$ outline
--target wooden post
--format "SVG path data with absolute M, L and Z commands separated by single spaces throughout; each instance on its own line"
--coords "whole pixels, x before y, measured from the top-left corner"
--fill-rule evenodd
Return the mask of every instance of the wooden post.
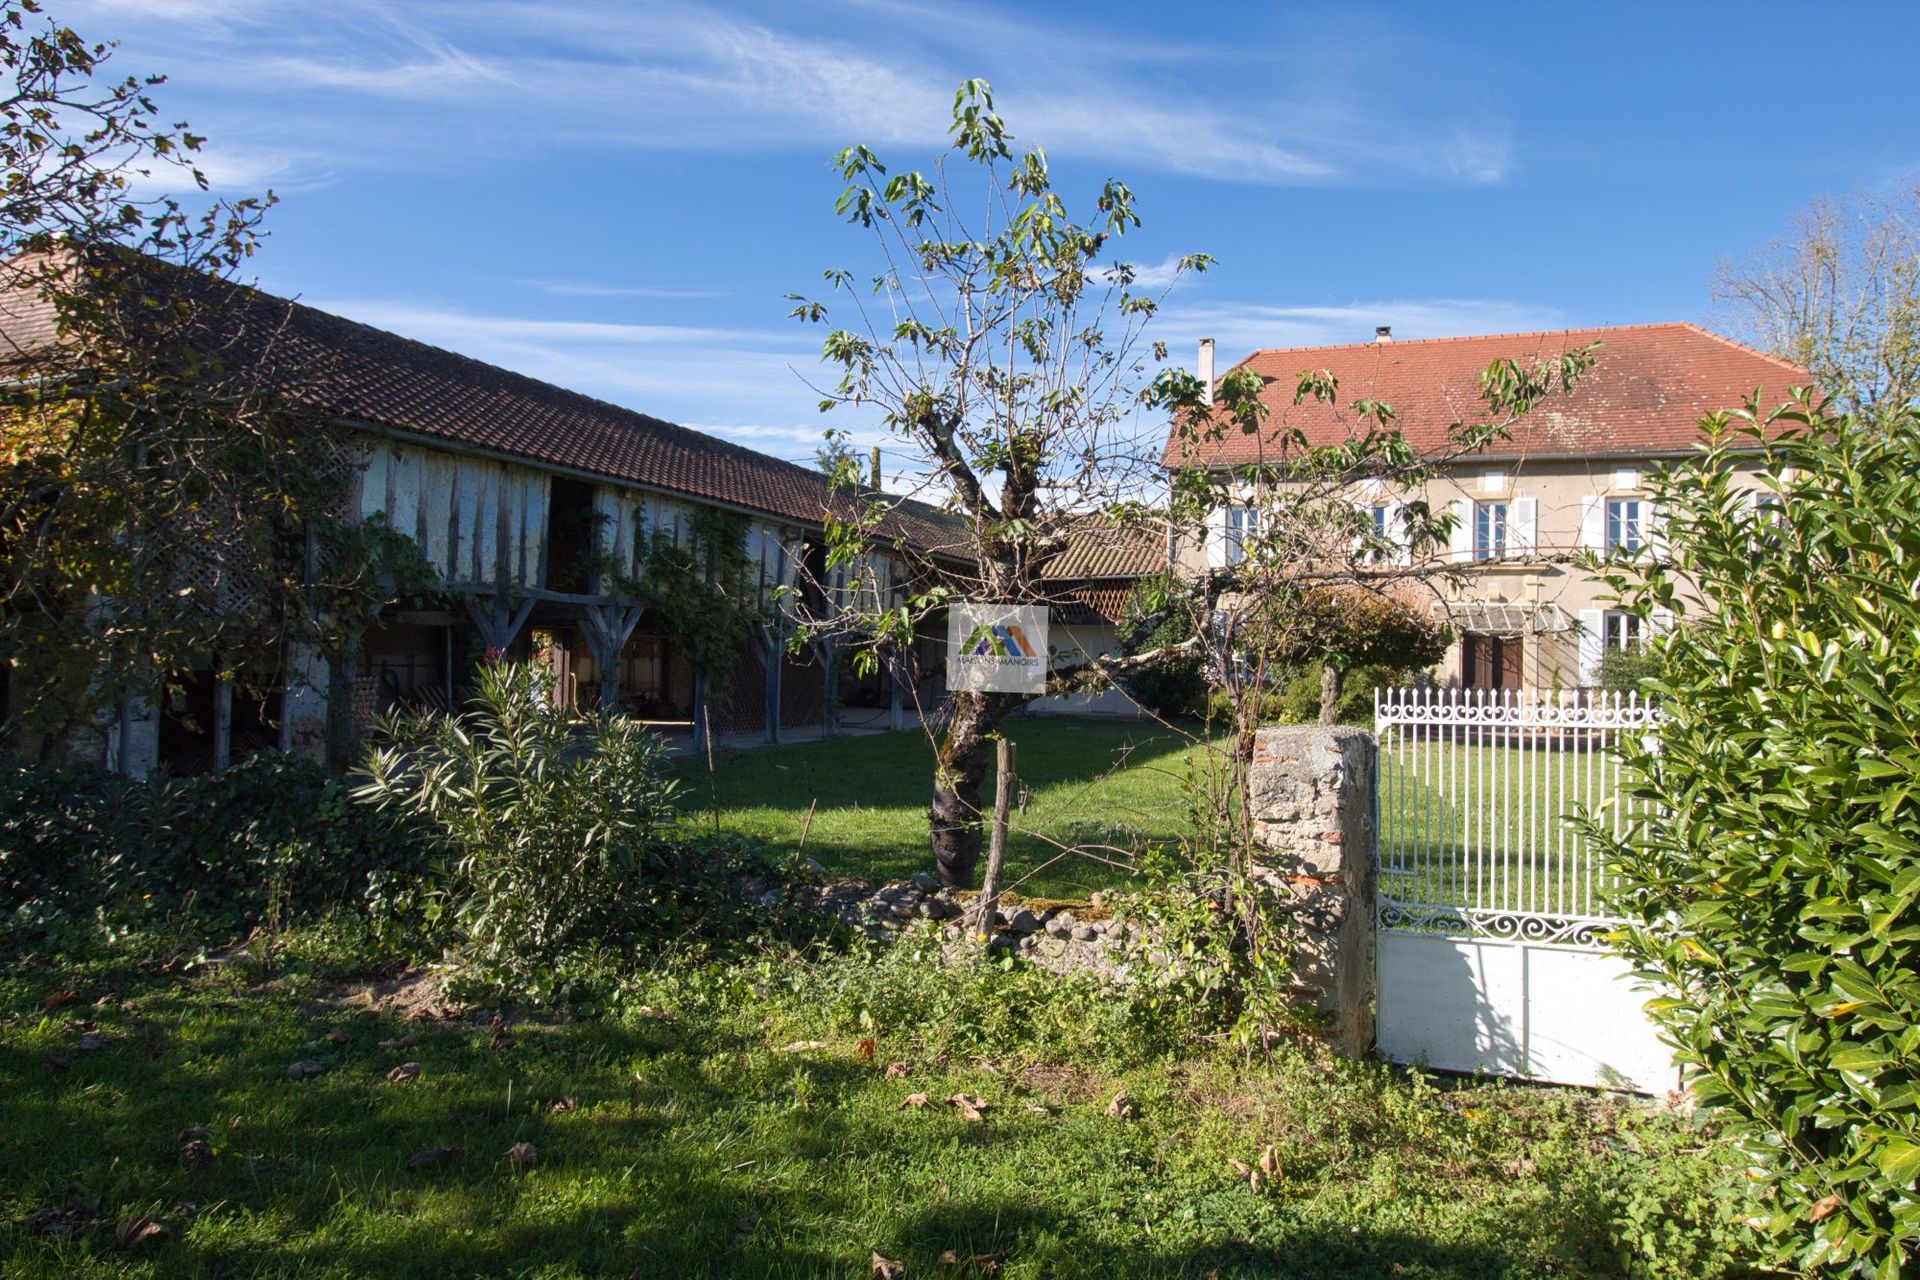
M 1015 768 L 1015 744 L 1003 737 L 996 742 L 996 792 L 986 871 L 977 906 L 976 933 L 990 939 L 992 935 L 1006 846 L 1011 802 L 1016 785 Z
M 213 694 L 212 753 L 212 772 L 224 774 L 230 762 L 231 743 L 232 679 L 224 674 L 217 674 Z

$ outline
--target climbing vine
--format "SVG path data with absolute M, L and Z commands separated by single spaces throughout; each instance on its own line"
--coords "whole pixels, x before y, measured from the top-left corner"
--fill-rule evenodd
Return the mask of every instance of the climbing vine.
M 630 577 L 602 564 L 602 580 L 611 583 L 611 594 L 640 602 L 678 642 L 696 675 L 705 678 L 713 695 L 723 699 L 730 688 L 733 669 L 754 621 L 762 615 L 757 579 L 746 551 L 748 517 L 734 512 L 700 507 L 680 524 L 685 537 L 677 541 L 668 529 L 658 527 L 636 534 L 636 573 Z

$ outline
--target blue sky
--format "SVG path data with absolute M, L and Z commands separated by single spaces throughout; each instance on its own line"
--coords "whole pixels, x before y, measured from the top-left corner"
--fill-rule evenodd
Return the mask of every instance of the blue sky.
M 1681 319 L 1714 322 L 1706 285 L 1717 260 L 1758 249 L 1815 195 L 1920 181 L 1920 85 L 1909 72 L 1920 16 L 1913 4 L 1416 4 L 914 3 L 909 0 L 819 0 L 806 4 L 375 0 L 55 0 L 57 13 L 91 38 L 121 39 L 120 70 L 167 72 L 162 109 L 213 137 L 206 166 L 221 190 L 281 193 L 256 270 L 265 288 L 795 459 L 809 459 L 826 424 L 805 384 L 819 335 L 785 319 L 785 293 L 812 290 L 823 267 L 860 264 L 864 243 L 830 212 L 839 186 L 825 159 L 842 144 L 867 142 L 897 167 L 924 167 L 942 147 L 953 87 L 966 75 L 989 78 L 1013 132 L 1047 147 L 1061 191 L 1080 208 L 1108 175 L 1132 185 L 1145 222 L 1125 254 L 1143 265 L 1202 250 L 1220 266 L 1174 293 L 1154 332 L 1181 354 L 1210 334 L 1230 361 L 1255 347 L 1365 340 L 1380 323 L 1404 337 Z

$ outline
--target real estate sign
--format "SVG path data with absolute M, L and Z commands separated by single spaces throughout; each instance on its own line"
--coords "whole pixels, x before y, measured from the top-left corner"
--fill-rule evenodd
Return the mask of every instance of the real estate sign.
M 1036 694 L 1044 691 L 1048 668 L 1047 643 L 1048 609 L 1044 606 L 974 603 L 955 603 L 948 609 L 948 685 L 952 691 Z

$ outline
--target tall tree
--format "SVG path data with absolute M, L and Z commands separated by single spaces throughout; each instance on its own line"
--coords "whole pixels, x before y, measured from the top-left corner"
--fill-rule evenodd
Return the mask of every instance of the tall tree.
M 259 222 L 272 196 L 228 201 L 195 194 L 193 208 L 163 191 L 204 192 L 208 183 L 191 161 L 204 139 L 160 116 L 153 95 L 163 77 L 110 75 L 114 46 L 88 41 L 47 15 L 38 0 L 0 0 L 0 60 L 9 81 L 0 92 L 0 361 L 6 365 L 0 416 L 0 662 L 8 667 L 12 731 L 28 730 L 42 755 L 129 698 L 153 703 L 175 672 L 250 650 L 270 654 L 289 636 L 316 633 L 329 604 L 321 584 L 330 579 L 360 590 L 370 561 L 334 522 L 351 468 L 318 416 L 290 404 L 265 379 L 285 310 L 231 280 L 258 244 Z
M 1920 186 L 1893 196 L 1859 194 L 1843 199 L 1823 197 L 1793 217 L 1788 233 L 1743 262 L 1722 262 L 1711 284 L 1711 294 L 1730 329 L 1752 345 L 1808 368 L 1818 389 L 1856 412 L 1892 411 L 1920 399 Z

